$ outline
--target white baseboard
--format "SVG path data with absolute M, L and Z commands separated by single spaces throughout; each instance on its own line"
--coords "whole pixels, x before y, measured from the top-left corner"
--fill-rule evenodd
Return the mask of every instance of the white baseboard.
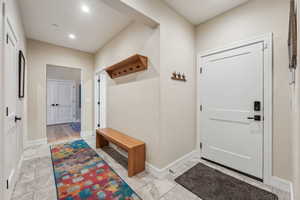
M 283 191 L 288 192 L 292 194 L 293 191 L 292 191 L 293 186 L 291 182 L 281 178 L 274 176 L 271 177 L 270 185 Z
M 151 164 L 147 162 L 146 163 L 146 170 L 150 173 L 156 177 L 160 179 L 164 178 L 169 173 L 169 169 L 170 169 L 176 166 L 176 165 L 180 165 L 180 163 L 184 163 L 193 157 L 199 155 L 199 151 L 195 150 L 185 155 L 169 164 L 165 167 L 160 169 Z
M 175 166 L 185 162 L 193 157 L 197 155 L 199 155 L 199 151 L 195 150 L 191 152 L 174 161 L 165 167 L 161 169 L 160 169 L 153 165 L 148 162 L 146 162 L 146 171 L 147 171 L 157 178 L 162 179 L 169 173 L 169 169 L 173 168 Z M 126 157 L 128 157 L 128 156 L 127 152 L 124 151 L 116 146 L 116 145 L 109 143 L 110 147 L 111 147 L 117 151 L 122 155 Z
M 290 184 L 290 200 L 294 200 L 295 199 L 295 195 L 292 182 Z
M 83 138 L 85 138 L 93 136 L 95 133 L 96 132 L 92 130 L 90 131 L 81 131 L 80 136 Z
M 31 140 L 26 141 L 25 146 L 25 148 L 32 146 L 39 145 L 47 144 L 47 138 L 41 138 L 43 139 Z
M 15 169 L 9 177 L 8 180 L 8 185 L 10 189 L 10 191 L 8 195 L 10 200 L 12 198 L 13 190 L 15 187 L 17 180 L 19 180 L 21 168 L 24 158 L 23 153 L 22 154 L 19 161 L 18 161 L 17 165 Z

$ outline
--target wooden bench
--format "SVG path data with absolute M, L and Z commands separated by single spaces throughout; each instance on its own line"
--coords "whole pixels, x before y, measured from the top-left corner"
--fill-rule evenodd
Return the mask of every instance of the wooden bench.
M 96 132 L 96 146 L 97 148 L 101 148 L 108 145 L 109 143 L 110 142 L 116 145 L 124 150 L 128 152 L 128 176 L 131 177 L 145 170 L 145 143 L 124 134 L 115 130 L 109 128 L 105 128 L 103 129 L 97 129 Z

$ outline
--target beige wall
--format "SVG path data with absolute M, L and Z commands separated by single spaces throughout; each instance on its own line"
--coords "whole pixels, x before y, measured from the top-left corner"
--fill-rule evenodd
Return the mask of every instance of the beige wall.
M 124 132 L 130 135 L 146 142 L 147 148 L 147 161 L 156 165 L 159 165 L 159 147 L 158 143 L 160 135 L 159 124 L 159 70 L 160 66 L 159 55 L 159 28 L 155 29 L 150 28 L 142 24 L 136 23 L 132 23 L 115 38 L 96 53 L 96 58 L 95 65 L 98 70 L 116 63 L 136 53 L 143 55 L 148 56 L 149 60 L 149 66 L 148 70 L 124 77 L 112 80 L 107 76 L 108 83 L 107 94 L 107 126 Z
M 291 162 L 292 158 L 291 115 L 291 108 L 289 95 L 288 52 L 287 46 L 288 30 L 289 8 L 289 0 L 253 0 L 248 3 L 198 26 L 196 36 L 197 53 L 207 50 L 218 48 L 236 41 L 247 39 L 262 34 L 274 32 L 274 69 L 273 73 L 274 80 L 273 99 L 274 103 L 273 110 L 273 125 L 274 129 L 273 134 L 273 175 L 290 180 L 291 180 L 292 174 Z
M 195 121 L 195 52 L 195 31 L 194 27 L 162 2 L 158 0 L 121 0 L 126 4 L 134 8 L 159 22 L 160 26 L 156 29 L 152 30 L 147 27 L 135 24 L 130 27 L 123 33 L 124 37 L 120 35 L 108 44 L 109 48 L 104 48 L 99 51 L 97 55 L 106 54 L 109 61 L 104 64 L 112 64 L 120 59 L 142 50 L 145 56 L 149 56 L 153 68 L 148 71 L 137 76 L 136 80 L 117 86 L 112 87 L 108 93 L 109 97 L 115 96 L 122 97 L 122 100 L 115 99 L 107 102 L 113 110 L 108 116 L 109 120 L 108 124 L 124 131 L 128 134 L 145 140 L 148 147 L 148 161 L 157 167 L 161 168 L 195 149 L 196 128 Z M 183 73 L 187 76 L 188 81 L 184 83 L 170 80 L 171 74 L 175 71 Z M 129 117 L 121 115 L 120 111 L 128 113 Z M 141 32 L 144 36 L 140 37 Z M 130 51 L 125 53 L 128 48 Z M 115 55 L 123 55 L 118 57 Z
M 82 131 L 92 131 L 94 122 L 93 115 L 93 98 L 94 68 L 94 55 L 76 50 L 53 45 L 33 40 L 27 40 L 27 57 L 28 79 L 28 140 L 46 139 L 46 65 L 53 65 L 67 67 L 72 67 L 81 68 L 83 72 L 83 77 L 84 103 L 84 110 L 82 114 Z
M 77 68 L 62 67 L 60 66 L 47 65 L 47 69 L 46 71 L 47 75 L 47 79 L 65 80 L 73 80 L 77 82 L 80 82 L 81 78 L 81 70 Z

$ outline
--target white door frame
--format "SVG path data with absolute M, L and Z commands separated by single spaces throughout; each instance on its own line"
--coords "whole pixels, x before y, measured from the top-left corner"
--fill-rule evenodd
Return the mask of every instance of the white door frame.
M 47 67 L 56 66 L 64 68 L 76 69 L 80 70 L 80 74 L 81 92 L 81 113 L 80 117 L 81 125 L 81 131 L 80 135 L 81 137 L 84 136 L 84 131 L 83 133 L 82 128 L 85 123 L 85 106 L 84 101 L 85 91 L 84 87 L 85 85 L 83 80 L 85 69 L 86 68 L 73 66 L 72 67 L 68 66 L 64 66 L 51 63 L 47 63 L 45 67 L 47 72 Z M 46 109 L 45 116 L 46 114 L 45 118 L 46 120 L 44 128 L 45 133 L 47 133 L 47 93 L 46 91 L 45 108 Z M 47 83 L 48 79 L 47 78 L 47 73 L 46 76 L 45 80 L 46 84 L 45 90 L 47 91 Z M 46 139 L 47 141 L 47 138 Z
M 221 48 L 216 49 L 203 52 L 198 54 L 197 61 L 197 110 L 197 144 L 200 144 L 201 140 L 200 125 L 201 127 L 201 113 L 200 109 L 201 103 L 201 81 L 202 81 L 200 72 L 203 58 L 207 56 L 229 50 L 238 48 L 256 43 L 263 42 L 264 54 L 264 80 L 263 84 L 264 88 L 264 98 L 263 102 L 264 106 L 264 118 L 265 118 L 263 122 L 264 126 L 263 143 L 263 181 L 267 184 L 271 185 L 272 171 L 272 145 L 273 129 L 272 125 L 273 121 L 273 62 L 273 33 L 270 33 L 255 37 L 249 40 L 239 41 Z M 200 145 L 198 145 L 197 149 L 200 150 Z
M 2 134 L 0 134 L 0 164 L 1 162 L 0 169 L 0 199 L 4 199 L 4 187 L 5 189 L 4 182 L 4 168 L 2 163 L 4 163 L 4 148 L 3 150 L 4 145 L 3 140 L 4 142 L 4 135 Z M 4 29 L 4 18 L 5 20 L 4 14 L 6 13 L 3 13 L 4 10 L 2 6 L 4 6 L 4 1 L 2 0 L 0 0 L 1 6 L 0 26 L 0 33 L 1 31 L 0 40 L 0 65 L 3 66 L 4 62 L 3 59 L 4 53 L 4 49 L 5 41 L 4 43 L 5 38 Z M 3 114 L 4 108 L 4 99 L 3 95 L 1 95 L 0 100 L 0 111 L 1 109 L 0 118 L 0 132 L 3 133 L 4 133 L 4 112 Z M 0 69 L 0 94 L 3 94 L 4 92 L 3 85 L 4 87 L 4 75 L 3 68 L 2 66 Z
M 95 118 L 94 125 L 95 129 L 99 128 L 97 126 L 97 125 L 100 120 L 100 129 L 101 128 L 106 128 L 107 126 L 107 76 L 104 74 L 106 73 L 104 69 L 100 69 L 102 70 L 96 70 L 94 78 L 94 107 L 95 105 L 94 120 Z M 98 91 L 101 90 L 102 90 L 101 97 L 102 101 L 100 101 L 100 119 L 98 113 L 96 109 L 98 106 Z M 101 88 L 98 87 L 98 78 L 100 75 L 100 86 Z

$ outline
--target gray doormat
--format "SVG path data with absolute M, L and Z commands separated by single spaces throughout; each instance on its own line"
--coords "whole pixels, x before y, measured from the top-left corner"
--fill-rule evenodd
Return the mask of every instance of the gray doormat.
M 253 186 L 249 184 L 239 180 L 207 166 L 201 163 L 200 163 L 195 166 L 180 176 L 175 179 L 176 182 L 195 194 L 199 197 L 204 200 L 278 200 L 277 196 L 271 193 Z

